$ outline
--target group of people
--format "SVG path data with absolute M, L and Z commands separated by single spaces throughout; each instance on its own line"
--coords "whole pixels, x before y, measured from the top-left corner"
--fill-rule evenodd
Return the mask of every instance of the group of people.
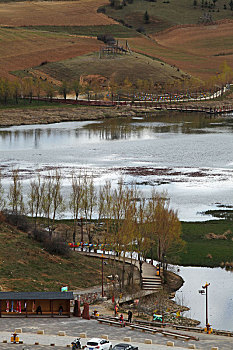
M 129 310 L 128 313 L 128 320 L 127 320 L 130 324 L 132 321 L 132 317 L 133 315 L 131 310 Z M 115 317 L 119 316 L 118 315 L 119 307 L 116 303 L 114 310 Z M 121 312 L 119 319 L 121 323 L 122 322 L 123 324 L 124 320 L 123 315 Z
M 40 305 L 36 308 L 36 312 L 37 316 L 38 314 L 42 315 L 42 309 Z M 59 315 L 61 316 L 63 313 L 63 309 L 62 305 L 60 305 L 58 311 Z

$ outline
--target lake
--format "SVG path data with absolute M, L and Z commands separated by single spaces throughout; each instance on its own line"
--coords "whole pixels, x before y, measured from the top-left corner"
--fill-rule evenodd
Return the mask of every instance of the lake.
M 95 175 L 95 182 L 97 186 L 104 183 L 107 178 L 115 184 L 122 175 L 126 184 L 135 181 L 147 196 L 154 187 L 159 191 L 167 191 L 173 208 L 177 209 L 181 220 L 192 221 L 210 219 L 201 213 L 207 210 L 232 205 L 233 153 L 233 115 L 213 117 L 202 114 L 168 113 L 159 112 L 158 115 L 126 119 L 125 118 L 88 122 L 69 122 L 49 125 L 21 126 L 0 129 L 0 147 L 1 167 L 4 177 L 4 184 L 8 186 L 11 168 L 18 168 L 26 185 L 35 174 L 35 170 L 45 173 L 55 167 L 59 167 L 63 173 L 64 191 L 68 192 L 70 178 L 72 170 L 85 169 Z

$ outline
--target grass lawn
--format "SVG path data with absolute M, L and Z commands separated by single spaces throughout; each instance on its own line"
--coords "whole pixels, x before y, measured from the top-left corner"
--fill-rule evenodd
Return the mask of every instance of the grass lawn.
M 222 234 L 228 230 L 232 230 L 230 231 L 233 232 L 233 221 L 229 220 L 211 220 L 213 221 L 201 222 L 182 222 L 182 238 L 187 242 L 186 251 L 180 254 L 180 265 L 201 266 L 208 266 L 212 267 L 216 266 L 220 266 L 221 262 L 227 262 L 233 261 L 233 234 L 229 235 L 227 240 L 216 239 L 210 240 L 204 237 L 209 233 Z M 207 257 L 209 253 L 212 257 L 212 259 Z
M 32 100 L 31 104 L 28 98 L 28 101 L 27 99 L 25 100 L 19 99 L 17 104 L 15 101 L 16 100 L 10 101 L 8 101 L 7 104 L 1 103 L 0 104 L 0 109 L 15 109 L 20 108 L 18 109 L 30 108 L 34 108 L 39 109 L 37 108 L 61 107 L 61 105 L 60 103 L 52 103 L 44 101 Z M 64 107 L 69 107 L 72 105 L 62 105 Z M 73 105 L 72 107 L 74 107 Z

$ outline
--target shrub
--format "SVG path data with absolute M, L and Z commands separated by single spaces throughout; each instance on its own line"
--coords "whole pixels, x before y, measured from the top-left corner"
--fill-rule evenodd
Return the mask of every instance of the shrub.
M 41 243 L 45 242 L 48 238 L 48 232 L 40 229 L 34 229 L 33 232 L 33 238 L 37 241 Z
M 6 222 L 10 224 L 11 225 L 15 226 L 20 230 L 26 232 L 28 232 L 30 228 L 30 225 L 26 216 L 12 213 L 13 212 L 8 211 L 4 211 L 5 218 Z
M 42 61 L 40 64 L 40 66 L 42 66 L 48 64 L 48 63 L 47 59 L 46 61 Z
M 50 239 L 47 239 L 44 243 L 44 248 L 51 254 L 59 255 L 64 256 L 69 256 L 70 252 L 70 249 L 68 245 L 63 241 L 62 241 L 58 238 L 54 238 Z
M 104 6 L 100 6 L 97 10 L 97 13 L 101 13 L 105 14 L 106 12 L 106 10 Z
M 114 43 L 117 41 L 115 39 L 112 35 L 108 34 L 100 34 L 102 35 L 98 35 L 97 38 L 98 40 L 102 41 L 107 44 Z
M 145 28 L 144 27 L 140 27 L 135 30 L 140 33 L 145 33 Z

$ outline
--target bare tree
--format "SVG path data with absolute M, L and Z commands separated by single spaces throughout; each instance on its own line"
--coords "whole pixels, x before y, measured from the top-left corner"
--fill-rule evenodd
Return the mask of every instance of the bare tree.
M 4 190 L 2 184 L 2 174 L 0 170 L 0 211 L 1 211 L 5 208 L 6 202 L 4 196 Z
M 19 177 L 19 173 L 18 169 L 13 169 L 12 172 L 12 176 L 13 184 L 10 185 L 8 199 L 9 197 L 9 203 L 11 207 L 12 211 L 12 213 L 16 215 L 25 213 L 24 212 L 24 207 L 22 189 L 22 185 Z
M 53 232 L 56 215 L 62 213 L 65 207 L 64 201 L 63 197 L 61 193 L 61 172 L 57 169 L 56 169 L 53 183 L 52 190 L 52 210 L 53 208 L 52 224 L 51 229 Z
M 89 243 L 93 243 L 92 242 L 94 231 L 90 228 L 90 223 L 92 219 L 93 211 L 96 206 L 97 202 L 96 190 L 94 184 L 94 180 L 93 175 L 89 176 L 85 174 L 83 182 L 82 204 L 82 209 L 84 213 L 86 225 L 86 231 L 88 236 L 89 242 Z M 88 226 L 88 222 L 89 220 L 89 224 Z
M 60 171 L 56 168 L 55 173 L 51 174 L 51 173 L 46 177 L 43 186 L 43 190 L 41 207 L 44 215 L 47 219 L 47 223 L 49 231 L 50 237 L 51 239 L 53 228 L 54 230 L 54 225 L 56 217 L 57 214 L 62 212 L 64 209 L 64 202 L 63 197 L 61 193 L 61 175 Z
M 30 184 L 29 201 L 28 199 L 29 210 L 32 217 L 33 219 L 34 217 L 35 231 L 37 227 L 37 223 L 38 215 L 40 215 L 42 210 L 42 203 L 44 191 L 45 183 L 40 181 L 42 180 L 41 179 L 40 174 L 38 174 L 36 179 L 31 181 Z
M 80 214 L 81 210 L 82 199 L 83 191 L 83 184 L 82 180 L 81 171 L 77 177 L 73 172 L 72 177 L 72 191 L 70 197 L 69 205 L 71 212 L 72 210 L 73 216 L 74 226 L 73 239 L 74 243 L 76 241 L 77 225 L 78 218 Z

